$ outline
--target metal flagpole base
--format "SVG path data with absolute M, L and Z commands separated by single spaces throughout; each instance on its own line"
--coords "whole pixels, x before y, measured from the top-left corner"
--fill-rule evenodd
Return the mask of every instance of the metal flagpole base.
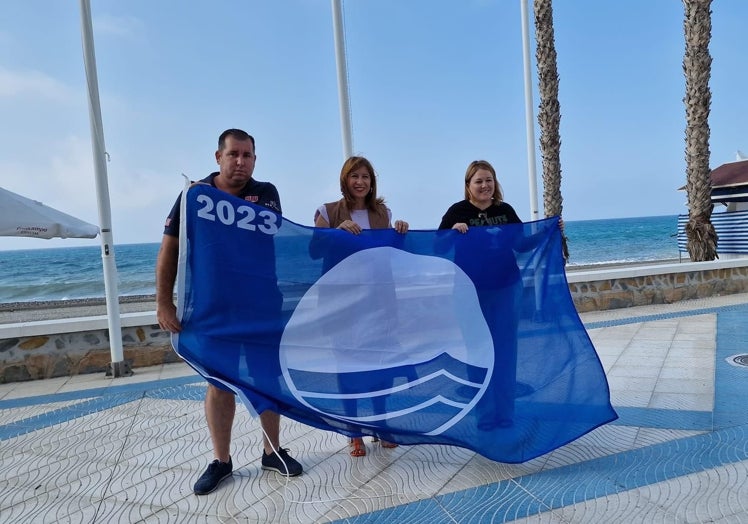
M 132 370 L 129 362 L 125 361 L 118 362 L 112 362 L 108 363 L 106 371 L 106 376 L 111 378 L 126 377 L 132 376 L 134 374 Z

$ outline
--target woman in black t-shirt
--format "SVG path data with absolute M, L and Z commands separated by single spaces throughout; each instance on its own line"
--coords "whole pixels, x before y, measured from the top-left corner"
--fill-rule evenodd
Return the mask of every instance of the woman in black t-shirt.
M 455 229 L 464 234 L 470 226 L 497 225 L 515 223 L 522 223 L 512 206 L 503 201 L 503 196 L 501 188 L 496 178 L 495 170 L 488 161 L 478 160 L 470 163 L 465 174 L 465 186 L 464 191 L 465 199 L 452 205 L 443 216 L 439 229 Z
M 494 346 L 493 368 L 491 381 L 493 385 L 477 405 L 475 411 L 478 428 L 486 430 L 511 426 L 513 422 L 516 375 L 517 331 L 522 291 L 520 273 L 512 247 L 516 241 L 502 242 L 495 250 L 491 249 L 481 257 L 476 257 L 469 247 L 469 242 L 450 236 L 453 243 L 455 263 L 464 270 L 476 286 L 481 308 L 489 326 Z M 503 201 L 503 195 L 494 169 L 488 161 L 477 160 L 470 163 L 465 174 L 464 199 L 452 205 L 443 216 L 439 230 L 454 229 L 464 234 L 473 226 L 484 226 L 472 234 L 482 236 L 487 244 L 493 244 L 493 237 L 510 235 L 521 244 L 523 233 L 520 228 L 503 228 L 499 234 L 495 226 L 523 223 L 512 206 Z M 467 332 L 465 338 L 466 343 L 471 339 Z M 507 311 L 513 311 L 512 315 L 503 314 Z

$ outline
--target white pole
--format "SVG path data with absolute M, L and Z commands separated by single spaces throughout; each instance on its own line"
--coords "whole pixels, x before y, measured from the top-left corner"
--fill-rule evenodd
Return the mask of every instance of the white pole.
M 338 91 L 342 134 L 344 159 L 350 158 L 353 154 L 351 118 L 348 83 L 347 65 L 345 51 L 345 38 L 343 24 L 342 0 L 332 0 L 333 27 L 337 70 Z
M 531 72 L 530 47 L 528 6 L 527 0 L 520 0 L 521 8 L 522 33 L 523 47 L 524 81 L 526 128 L 526 142 L 528 161 L 528 171 L 530 206 L 530 221 L 539 220 L 538 206 L 536 164 L 533 102 Z M 535 300 L 536 316 L 541 311 L 542 299 L 540 276 L 537 272 L 534 279 Z
M 102 257 L 110 343 L 110 349 L 112 361 L 107 372 L 107 376 L 117 377 L 132 374 L 123 356 L 120 315 L 118 298 L 117 277 L 112 230 L 105 148 L 101 116 L 90 4 L 90 0 L 80 0 L 82 37 L 89 106 L 89 111 L 99 217 L 100 223 L 100 235 L 102 246 Z
M 530 221 L 539 220 L 538 209 L 537 182 L 536 167 L 533 101 L 531 75 L 530 46 L 528 11 L 528 4 L 527 0 L 520 0 L 521 8 L 523 51 L 524 75 L 525 108 L 526 124 L 526 137 L 528 161 L 528 172 L 530 199 Z

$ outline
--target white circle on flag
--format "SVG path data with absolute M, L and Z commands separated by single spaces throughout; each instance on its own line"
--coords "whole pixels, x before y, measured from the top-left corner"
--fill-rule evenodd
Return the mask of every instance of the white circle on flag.
M 280 363 L 288 387 L 298 401 L 325 416 L 369 427 L 401 428 L 422 433 L 440 433 L 453 425 L 471 409 L 483 394 L 490 380 L 494 356 L 491 334 L 481 309 L 474 283 L 455 263 L 443 258 L 409 253 L 392 247 L 377 247 L 356 252 L 338 263 L 309 288 L 298 304 L 285 328 L 280 345 Z

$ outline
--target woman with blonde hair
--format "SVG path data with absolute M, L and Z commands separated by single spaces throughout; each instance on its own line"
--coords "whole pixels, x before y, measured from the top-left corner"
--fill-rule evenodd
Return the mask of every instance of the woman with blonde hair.
M 516 375 L 517 332 L 522 286 L 519 269 L 511 247 L 501 248 L 492 253 L 490 262 L 475 259 L 473 252 L 459 247 L 460 241 L 457 237 L 455 259 L 472 280 L 482 284 L 478 296 L 483 312 L 494 320 L 490 325 L 494 348 L 494 361 L 492 379 L 496 384 L 490 397 L 482 399 L 475 408 L 479 429 L 490 430 L 494 428 L 511 426 L 513 422 Z M 475 160 L 468 165 L 464 180 L 464 199 L 450 206 L 442 218 L 439 229 L 454 229 L 465 235 L 471 227 L 492 226 L 474 232 L 489 241 L 489 231 L 498 226 L 523 223 L 512 206 L 503 201 L 503 194 L 492 165 L 484 160 Z M 513 315 L 498 314 L 494 311 L 514 311 Z M 507 231 L 505 234 L 514 236 L 520 233 Z
M 445 213 L 438 229 L 455 229 L 464 234 L 470 226 L 499 225 L 503 224 L 522 223 L 512 206 L 504 202 L 502 189 L 497 179 L 495 170 L 490 163 L 484 160 L 475 160 L 469 164 L 465 174 L 464 199 L 452 205 Z

